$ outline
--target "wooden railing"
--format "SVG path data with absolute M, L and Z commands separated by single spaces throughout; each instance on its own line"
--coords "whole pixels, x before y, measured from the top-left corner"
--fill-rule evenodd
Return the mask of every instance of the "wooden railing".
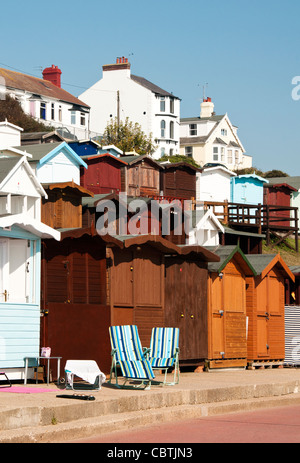
M 269 245 L 271 240 L 271 234 L 277 238 L 276 244 L 278 244 L 290 236 L 295 236 L 295 246 L 298 253 L 299 226 L 298 207 L 293 207 L 270 205 L 264 205 L 260 204 L 252 205 L 236 203 L 230 203 L 226 201 L 224 202 L 204 202 L 204 207 L 208 209 L 212 208 L 215 215 L 224 224 L 236 228 L 253 228 L 258 233 L 266 233 L 267 244 Z

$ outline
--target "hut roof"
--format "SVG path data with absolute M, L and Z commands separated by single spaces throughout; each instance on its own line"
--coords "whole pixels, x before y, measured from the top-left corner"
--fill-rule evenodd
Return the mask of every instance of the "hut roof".
M 238 245 L 236 246 L 220 246 L 216 248 L 210 247 L 205 247 L 217 255 L 220 259 L 219 263 L 209 263 L 208 270 L 211 272 L 221 273 L 229 262 L 234 258 L 235 258 L 241 266 L 246 275 L 252 275 L 256 276 L 256 271 L 246 256 L 242 251 Z
M 295 277 L 293 273 L 280 255 L 280 254 L 275 255 L 265 254 L 260 255 L 246 255 L 251 264 L 255 269 L 257 275 L 260 275 L 263 279 L 276 265 L 281 267 L 281 271 L 282 271 L 295 282 Z

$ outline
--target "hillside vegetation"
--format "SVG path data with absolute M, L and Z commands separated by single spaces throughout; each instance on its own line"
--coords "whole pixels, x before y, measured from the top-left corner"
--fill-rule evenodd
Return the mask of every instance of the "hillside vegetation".
M 287 243 L 294 249 L 292 249 L 284 243 L 279 244 L 281 245 L 275 246 L 267 246 L 265 240 L 263 243 L 263 254 L 275 254 L 280 253 L 280 254 L 288 266 L 293 266 L 300 265 L 300 252 L 298 253 L 294 250 L 295 246 L 295 240 L 293 239 L 286 239 Z M 300 239 L 299 241 L 299 250 L 300 248 Z

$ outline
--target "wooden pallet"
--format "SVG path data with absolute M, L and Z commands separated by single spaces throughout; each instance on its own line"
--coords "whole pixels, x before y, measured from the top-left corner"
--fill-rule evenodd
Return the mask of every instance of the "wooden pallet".
M 263 369 L 282 368 L 284 367 L 284 360 L 256 360 L 254 361 L 248 361 L 248 365 L 247 368 L 248 370 Z

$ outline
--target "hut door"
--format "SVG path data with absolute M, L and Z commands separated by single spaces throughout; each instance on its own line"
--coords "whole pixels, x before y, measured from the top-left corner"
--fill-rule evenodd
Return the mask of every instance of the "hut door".
M 114 253 L 114 270 L 113 277 L 111 281 L 112 287 L 111 286 L 112 309 L 112 325 L 133 324 L 134 316 L 134 293 L 133 295 L 134 288 L 133 284 L 134 278 L 133 274 L 134 270 L 133 261 L 133 253 L 130 251 L 123 250 Z
M 225 352 L 225 337 L 224 314 L 223 291 L 223 282 L 219 276 L 220 275 L 214 275 L 211 282 L 211 288 L 210 295 L 211 299 L 212 315 L 212 324 L 211 333 L 212 339 L 211 338 L 212 353 L 211 351 L 212 358 L 217 359 L 221 358 Z
M 165 281 L 165 326 L 171 326 L 180 328 L 180 359 L 183 361 L 194 359 L 203 359 L 207 357 L 207 350 L 208 346 L 207 333 L 207 270 L 201 267 L 201 263 L 195 262 L 185 262 L 175 258 L 166 259 L 165 272 L 166 276 Z
M 128 195 L 131 196 L 139 196 L 140 194 L 140 183 L 139 172 L 139 168 L 138 166 L 136 167 L 132 167 L 132 168 L 128 170 Z
M 226 266 L 222 280 L 223 284 L 224 310 L 225 338 L 225 358 L 247 358 L 246 321 L 246 291 L 245 278 L 239 265 L 232 262 Z
M 268 278 L 266 278 L 262 283 L 258 285 L 257 290 L 257 353 L 258 357 L 263 357 L 265 358 L 269 356 L 269 321 L 270 315 L 268 311 Z

